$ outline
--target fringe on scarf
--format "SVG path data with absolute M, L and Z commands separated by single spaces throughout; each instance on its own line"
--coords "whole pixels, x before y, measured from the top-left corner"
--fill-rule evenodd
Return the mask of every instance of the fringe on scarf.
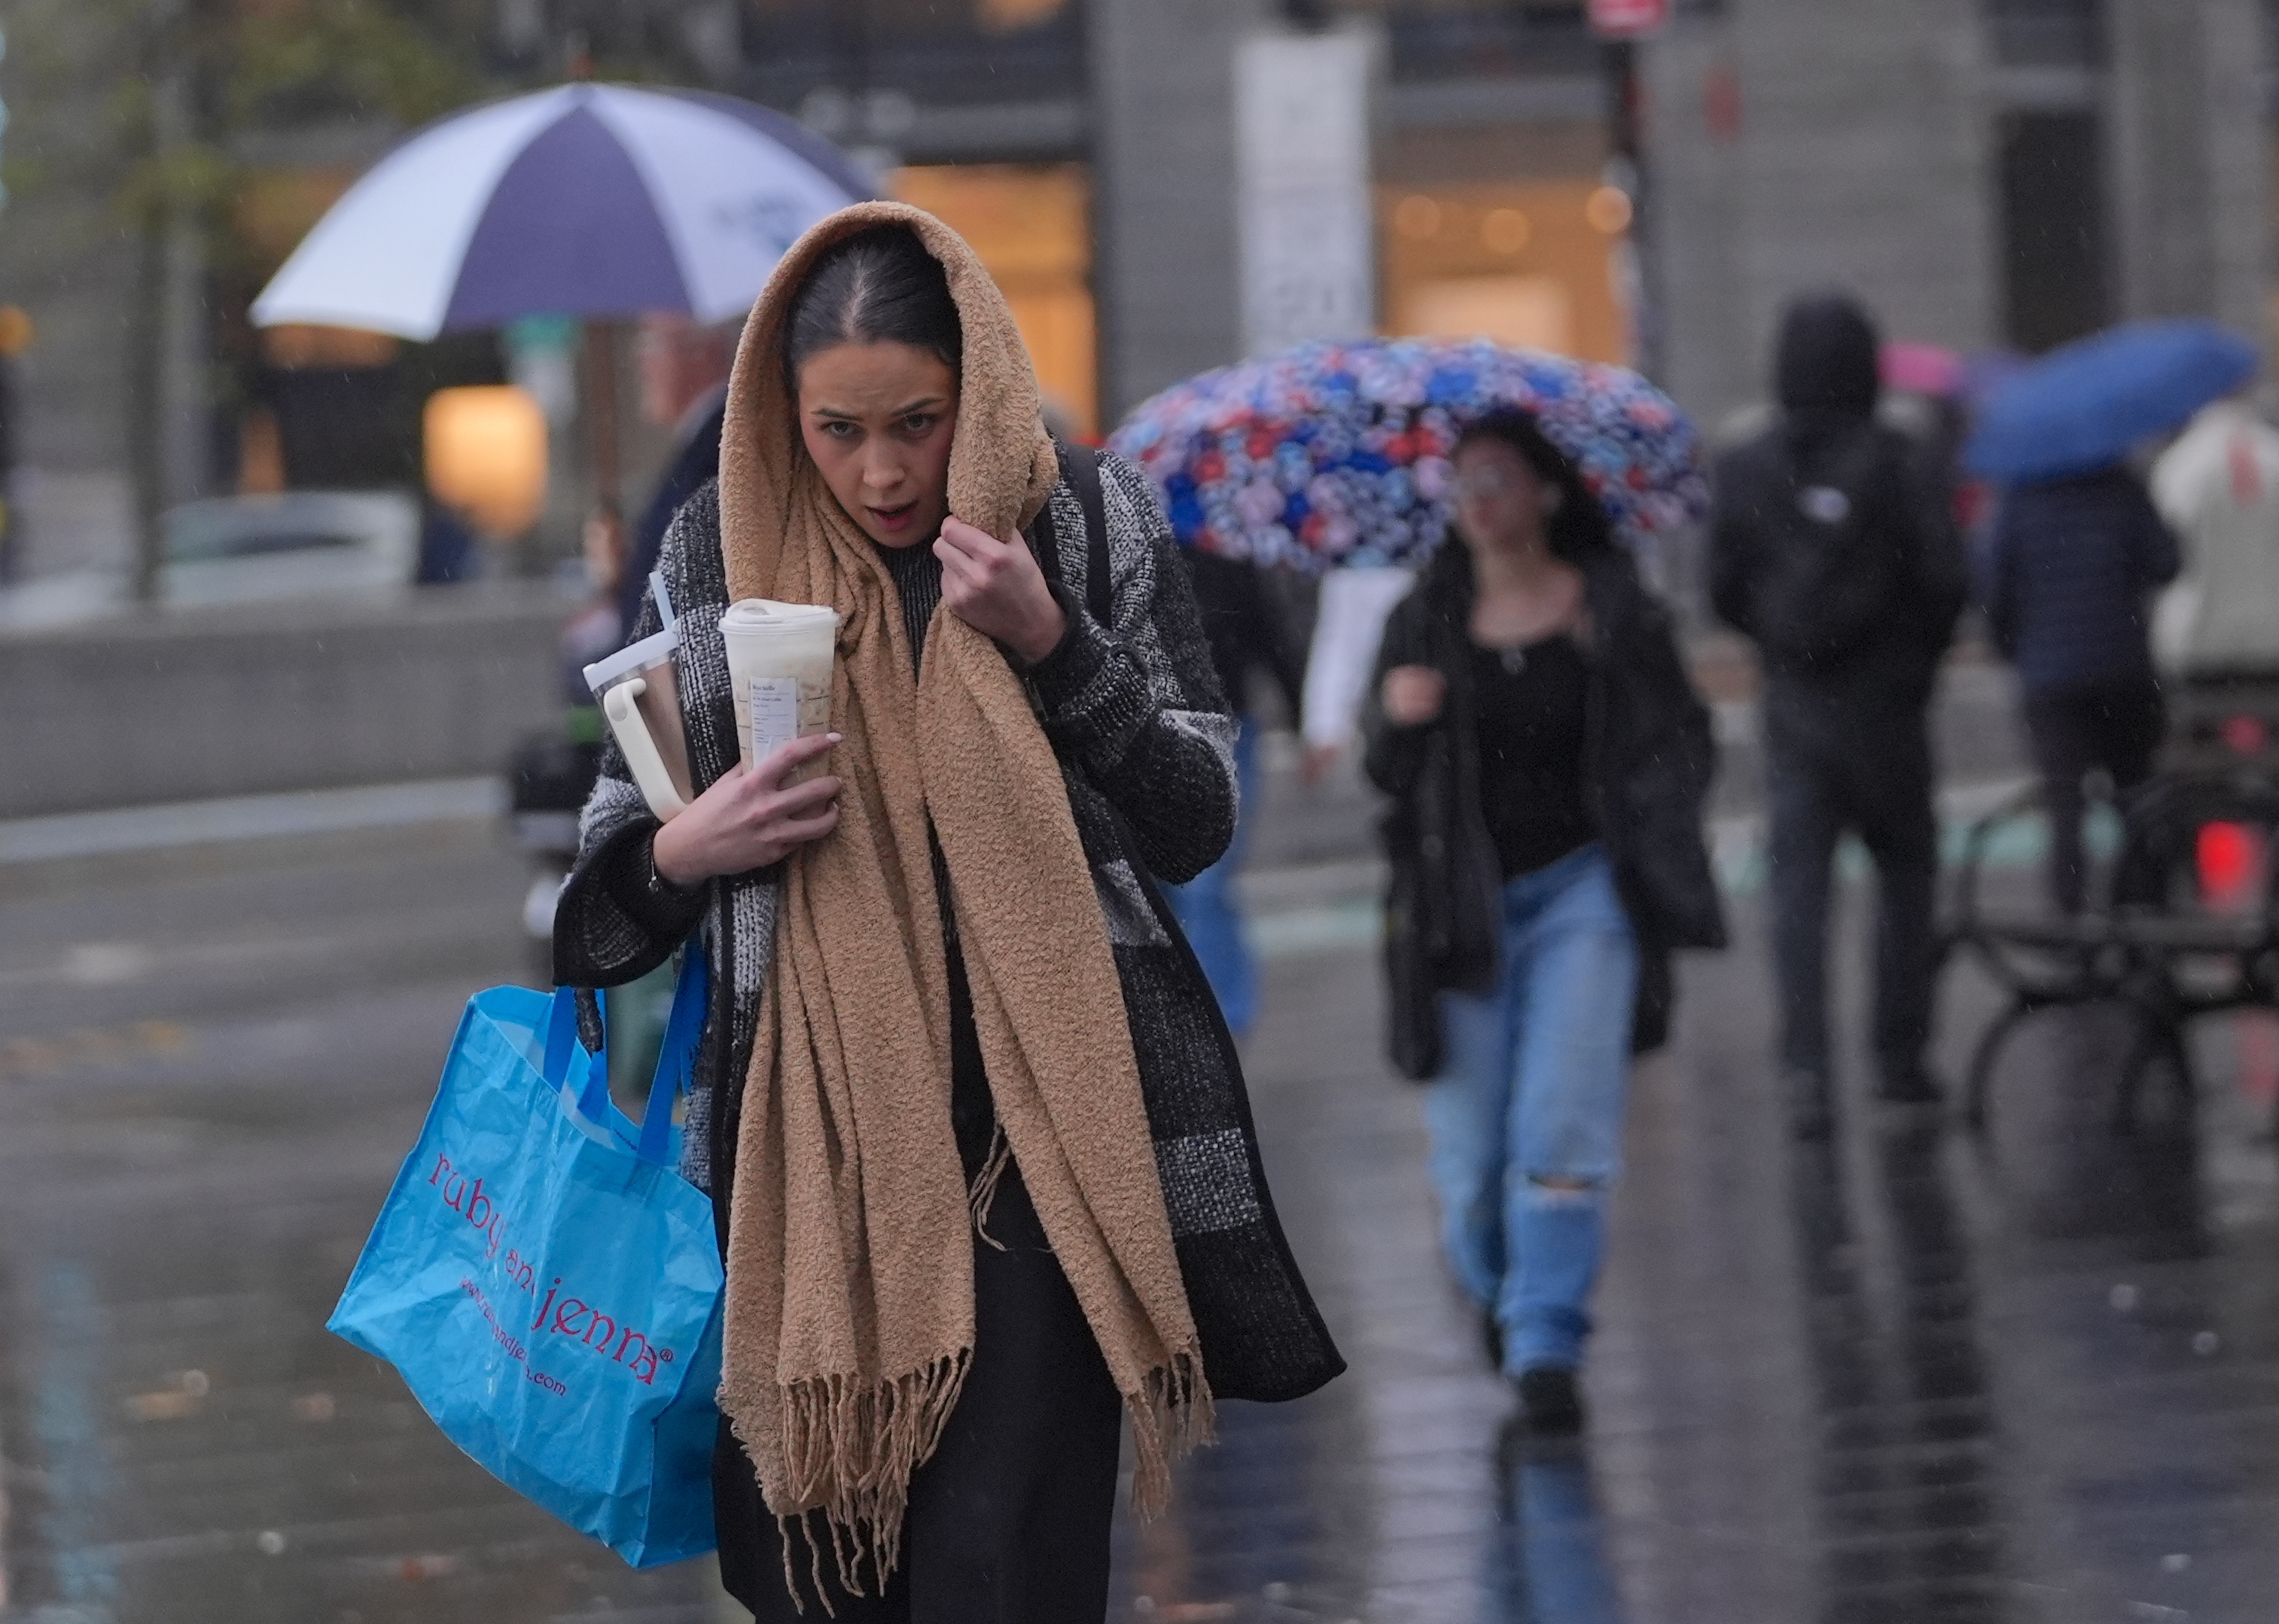
M 1167 1507 L 1170 1494 L 1170 1465 L 1196 1447 L 1215 1441 L 1215 1403 L 1203 1373 L 1200 1352 L 1192 1346 L 1174 1353 L 1169 1364 L 1150 1369 L 1141 1392 L 1124 1395 L 1134 1447 L 1133 1511 L 1144 1521 L 1153 1520 Z
M 1012 1161 L 1011 1145 L 1001 1122 L 994 1126 L 991 1146 L 986 1162 L 975 1177 L 968 1192 L 972 1227 L 977 1236 L 994 1249 L 1002 1252 L 1009 1249 L 988 1234 L 986 1228 L 988 1215 L 1004 1175 Z
M 784 1458 L 794 1502 L 811 1501 L 824 1484 L 836 1485 L 833 1493 L 806 1511 L 779 1516 L 787 1582 L 796 1605 L 802 1596 L 794 1567 L 792 1534 L 795 1525 L 808 1545 L 817 1592 L 827 1613 L 833 1612 L 821 1574 L 822 1552 L 809 1517 L 818 1512 L 827 1523 L 833 1561 L 841 1586 L 850 1597 L 865 1596 L 863 1572 L 866 1567 L 880 1590 L 899 1562 L 909 1484 L 916 1467 L 932 1455 L 960 1395 L 972 1356 L 970 1346 L 894 1378 L 873 1381 L 835 1374 L 786 1384 L 781 1390 Z
M 777 1516 L 787 1589 L 797 1611 L 804 1614 L 804 1596 L 794 1552 L 802 1544 L 808 1554 L 809 1582 L 825 1614 L 835 1618 L 825 1568 L 826 1546 L 841 1590 L 851 1597 L 867 1596 L 865 1573 L 880 1595 L 899 1562 L 908 1484 L 917 1465 L 931 1456 L 959 1396 L 972 1352 L 964 1351 L 890 1382 L 858 1383 L 840 1375 L 797 1383 L 785 1390 L 786 1455 L 799 1481 L 811 1488 L 826 1458 L 839 1466 L 838 1482 L 852 1486 L 840 1500 Z M 1133 1508 L 1144 1521 L 1165 1511 L 1170 1496 L 1170 1466 L 1197 1447 L 1215 1442 L 1216 1406 L 1196 1351 L 1189 1348 L 1149 1372 L 1141 1392 L 1124 1396 L 1134 1445 Z M 884 1438 L 886 1452 L 866 1462 L 851 1459 L 863 1436 Z

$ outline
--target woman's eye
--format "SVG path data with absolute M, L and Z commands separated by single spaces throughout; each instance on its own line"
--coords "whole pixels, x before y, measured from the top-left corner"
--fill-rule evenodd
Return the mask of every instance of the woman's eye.
M 929 433 L 938 419 L 930 414 L 914 414 L 902 419 L 902 432 L 916 438 Z
M 846 440 L 853 438 L 856 432 L 856 425 L 844 421 L 835 420 L 825 425 L 825 432 L 830 437 Z

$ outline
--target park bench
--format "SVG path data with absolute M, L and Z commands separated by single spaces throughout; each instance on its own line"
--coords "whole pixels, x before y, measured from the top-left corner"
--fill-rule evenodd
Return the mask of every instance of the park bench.
M 2051 906 L 2033 834 L 2046 828 L 2039 789 L 2026 791 L 1969 826 L 1952 878 L 1952 910 L 1944 934 L 1945 956 L 1968 955 L 2004 991 L 2007 1001 L 1975 1046 L 1966 1085 L 1966 1115 L 1974 1126 L 1984 1125 L 1999 1050 L 2022 1023 L 2044 1009 L 2117 1002 L 2134 1013 L 2136 1033 L 2123 1055 L 2114 1111 L 2116 1129 L 2133 1127 L 2145 1076 L 2163 1063 L 2187 1099 L 2196 1086 L 2186 1034 L 2194 1018 L 2224 1011 L 2279 1004 L 2279 780 L 2244 768 L 2163 774 L 2091 816 L 2089 904 L 2071 916 Z M 2030 889 L 2039 906 L 1989 901 L 1986 880 L 1991 865 L 2029 858 Z

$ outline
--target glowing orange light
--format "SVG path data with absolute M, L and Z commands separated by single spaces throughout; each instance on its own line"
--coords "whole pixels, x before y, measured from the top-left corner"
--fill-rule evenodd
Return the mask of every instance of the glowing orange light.
M 426 484 L 438 500 L 465 513 L 480 530 L 503 538 L 519 535 L 535 522 L 544 504 L 548 471 L 547 425 L 540 406 L 527 392 L 512 386 L 480 386 L 440 390 L 430 397 L 423 414 Z
M 1439 231 L 1442 221 L 1442 211 L 1437 200 L 1424 195 L 1412 195 L 1402 199 L 1394 211 L 1394 226 L 1400 234 L 1412 239 L 1431 238 Z
M 1600 186 L 1591 192 L 1584 203 L 1585 218 L 1594 229 L 1607 235 L 1618 234 L 1628 228 L 1633 217 L 1633 205 L 1628 195 L 1620 188 L 1613 186 Z

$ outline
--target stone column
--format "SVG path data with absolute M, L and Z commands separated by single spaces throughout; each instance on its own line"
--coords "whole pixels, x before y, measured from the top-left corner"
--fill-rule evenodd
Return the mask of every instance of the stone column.
M 1236 42 L 1266 19 L 1270 8 L 1259 0 L 1091 0 L 1087 16 L 1091 82 L 1094 285 L 1099 322 L 1102 423 L 1110 425 L 1133 405 L 1181 377 L 1237 359 L 1241 351 L 1232 64 Z
M 1665 368 L 1683 402 L 1709 423 L 1765 393 L 1766 356 L 1782 306 L 1798 290 L 1841 286 L 1863 298 L 1890 334 L 1974 349 L 1998 338 L 1999 307 L 1985 48 L 1976 0 L 1915 0 L 1907 5 L 1829 5 L 1825 0 L 1728 0 L 1721 18 L 1680 23 L 1647 45 L 1648 136 L 1660 292 L 1669 320 Z
M 2260 342 L 2267 326 L 2271 191 L 2270 137 L 2261 109 L 2262 21 L 2256 0 L 2108 0 L 2107 145 L 2120 310 L 2129 318 L 2198 315 L 2217 318 Z

